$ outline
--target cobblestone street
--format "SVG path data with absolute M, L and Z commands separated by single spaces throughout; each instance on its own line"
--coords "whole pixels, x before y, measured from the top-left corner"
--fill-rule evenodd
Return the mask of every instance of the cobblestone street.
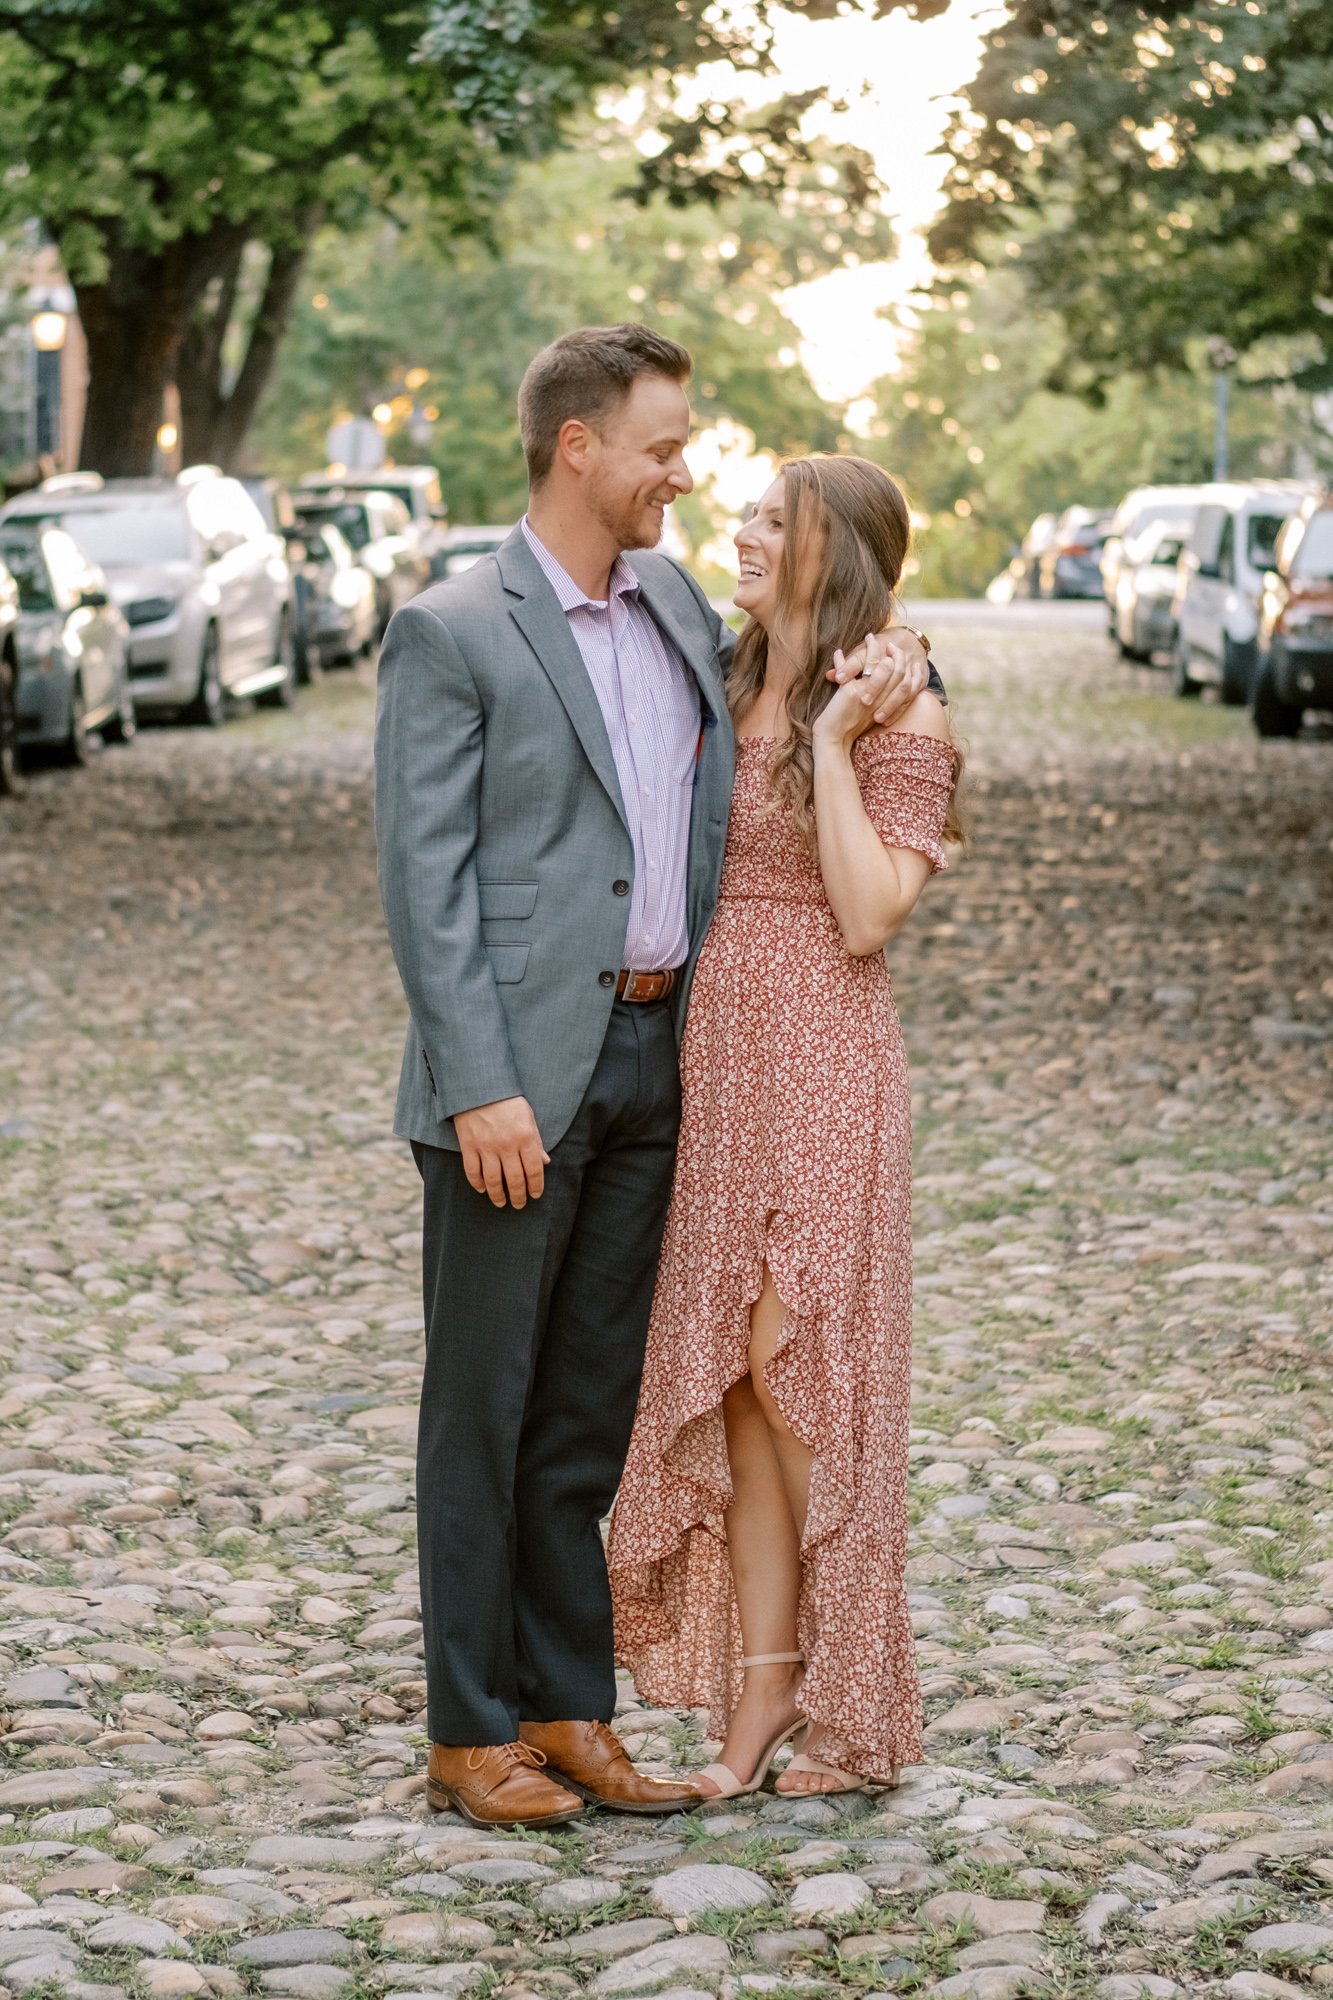
M 935 644 L 971 752 L 975 851 L 932 887 L 890 958 L 915 1076 L 917 1305 L 911 1590 L 927 1699 L 929 1759 L 894 1794 L 758 1804 L 660 1823 L 593 1815 L 543 1840 L 493 1838 L 424 1810 L 424 1715 L 411 1497 L 420 1325 L 418 1178 L 389 1126 L 404 1010 L 375 895 L 370 808 L 371 677 L 342 675 L 218 732 L 153 729 L 79 773 L 45 770 L 0 811 L 0 1687 L 0 1997 L 345 1996 L 736 1994 L 1147 1995 L 1333 1993 L 1333 952 L 1333 740 L 1259 744 L 1243 712 L 1172 699 L 1165 675 L 1119 663 L 1092 617 L 1014 607 L 942 623 Z M 627 1688 L 620 1730 L 653 1769 L 704 1759 L 696 1718 L 639 1710 Z

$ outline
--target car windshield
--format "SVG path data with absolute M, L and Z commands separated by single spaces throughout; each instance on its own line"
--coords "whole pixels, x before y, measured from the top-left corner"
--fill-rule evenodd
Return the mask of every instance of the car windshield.
M 367 510 L 363 505 L 353 502 L 345 502 L 317 508 L 302 507 L 300 519 L 318 525 L 331 524 L 339 530 L 354 550 L 364 549 L 372 538 Z
M 1250 566 L 1257 569 L 1268 569 L 1274 565 L 1276 543 L 1287 516 L 1283 514 L 1267 514 L 1250 517 L 1247 546 Z
M 50 612 L 54 607 L 48 575 L 37 544 L 24 540 L 0 540 L 0 557 L 11 573 L 18 588 L 20 612 Z
M 54 512 L 48 517 L 65 529 L 93 561 L 112 568 L 188 560 L 192 552 L 184 509 L 177 504 L 150 504 L 132 507 L 85 507 L 65 513 Z
M 1333 581 L 1333 510 L 1325 509 L 1312 515 L 1297 549 L 1292 565 L 1292 574 L 1301 579 L 1319 581 Z

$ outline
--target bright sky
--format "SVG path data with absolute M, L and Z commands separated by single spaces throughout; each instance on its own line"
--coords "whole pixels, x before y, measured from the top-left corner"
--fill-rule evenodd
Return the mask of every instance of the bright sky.
M 822 108 L 811 115 L 810 129 L 859 145 L 871 154 L 886 192 L 883 206 L 896 225 L 900 253 L 892 263 L 867 264 L 826 275 L 787 293 L 782 303 L 803 334 L 802 358 L 819 391 L 834 402 L 853 402 L 875 378 L 892 368 L 894 331 L 878 314 L 885 305 L 903 302 L 930 272 L 922 234 L 939 207 L 944 159 L 934 156 L 957 93 L 979 66 L 983 28 L 1003 12 L 994 0 L 956 0 L 933 22 L 914 21 L 899 11 L 876 21 L 865 4 L 850 0 L 842 18 L 814 21 L 792 15 L 781 17 L 775 43 L 778 76 L 751 81 L 718 64 L 701 72 L 688 97 L 743 95 L 764 103 L 783 90 L 801 91 L 817 80 L 848 105 L 841 115 Z M 726 422 L 699 435 L 691 450 L 691 465 L 697 477 L 709 480 L 718 501 L 731 514 L 758 496 L 773 461 L 753 456 L 748 433 Z M 721 543 L 704 553 L 725 563 L 729 554 Z M 746 0 L 730 0 L 732 13 L 742 11 Z
M 866 265 L 824 276 L 787 294 L 784 305 L 804 335 L 803 358 L 820 392 L 836 402 L 853 399 L 892 363 L 893 332 L 876 314 L 886 304 L 902 301 L 930 272 L 922 234 L 939 206 L 944 160 L 933 156 L 957 93 L 978 68 L 983 27 L 1003 12 L 992 0 L 953 0 L 945 13 L 931 22 L 912 21 L 900 10 L 876 21 L 865 6 L 854 4 L 841 19 L 813 21 L 791 14 L 780 19 L 775 48 L 779 76 L 750 85 L 719 64 L 699 76 L 699 94 L 746 94 L 765 102 L 777 89 L 802 90 L 816 80 L 849 105 L 843 116 L 822 109 L 812 115 L 810 128 L 863 147 L 871 154 L 886 191 L 883 206 L 898 228 L 901 254 L 893 263 Z

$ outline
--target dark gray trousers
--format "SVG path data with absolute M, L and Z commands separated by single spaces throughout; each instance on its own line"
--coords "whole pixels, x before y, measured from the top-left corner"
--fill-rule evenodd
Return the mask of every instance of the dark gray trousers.
M 621 1477 L 636 1405 L 657 1263 L 670 1192 L 680 1111 L 678 1060 L 669 1006 L 615 1003 L 598 1064 L 574 1122 L 553 1150 L 542 1197 L 520 1210 L 498 1209 L 469 1186 L 457 1153 L 413 1144 L 424 1185 L 423 1258 L 426 1347 L 417 1461 L 417 1510 L 430 1737 L 448 1745 L 478 1745 L 514 1741 L 519 1721 L 610 1720 L 615 1702 L 611 1608 L 600 1529 Z

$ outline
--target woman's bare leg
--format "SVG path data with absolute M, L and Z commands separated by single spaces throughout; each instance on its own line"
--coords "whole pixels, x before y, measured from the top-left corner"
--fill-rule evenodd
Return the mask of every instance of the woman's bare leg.
M 765 1267 L 763 1288 L 751 1314 L 750 1380 L 770 1438 L 774 1459 L 778 1468 L 790 1515 L 800 1534 L 804 1532 L 808 1506 L 812 1453 L 789 1428 L 765 1384 L 764 1369 L 778 1347 L 786 1314 L 769 1272 Z M 831 1782 L 814 1773 L 784 1771 L 776 1782 L 777 1790 L 790 1795 L 816 1794 L 831 1788 Z M 812 1757 L 819 1757 L 819 1730 L 814 1729 L 805 1746 Z
M 749 1374 L 727 1391 L 722 1404 L 734 1499 L 725 1516 L 729 1553 L 745 1654 L 792 1653 L 798 1648 L 798 1613 L 801 1579 L 799 1534 L 783 1464 L 765 1408 L 772 1401 Z M 763 1751 L 781 1727 L 797 1718 L 801 1665 L 794 1662 L 750 1668 L 721 1752 L 721 1759 L 741 1780 L 748 1782 Z M 756 1320 L 763 1322 L 763 1296 L 751 1316 L 753 1360 Z M 765 1294 L 773 1288 L 765 1271 Z

